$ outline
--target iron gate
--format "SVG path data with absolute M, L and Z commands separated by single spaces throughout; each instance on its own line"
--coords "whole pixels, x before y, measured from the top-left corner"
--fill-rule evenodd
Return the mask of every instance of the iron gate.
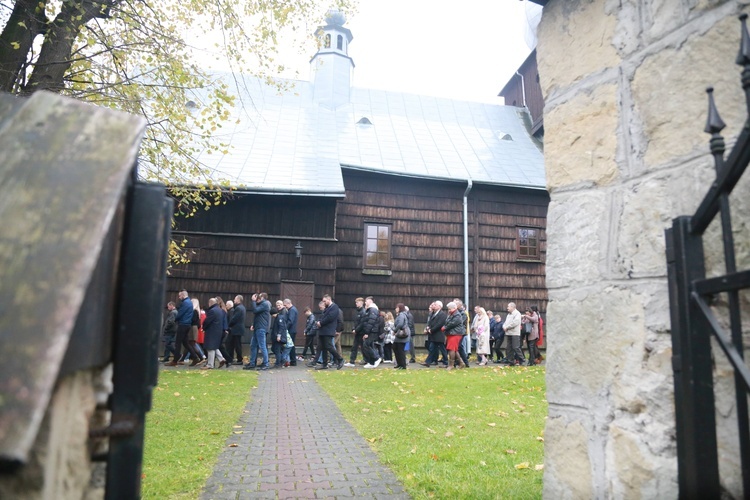
M 666 231 L 666 243 L 673 350 L 673 361 L 679 486 L 681 498 L 721 498 L 715 415 L 711 337 L 715 339 L 734 369 L 739 440 L 744 498 L 750 498 L 750 430 L 748 420 L 748 394 L 750 390 L 750 372 L 744 362 L 739 291 L 750 287 L 750 270 L 737 271 L 729 201 L 730 195 L 750 161 L 750 39 L 746 24 L 747 13 L 741 19 L 741 43 L 736 63 L 743 67 L 741 82 L 745 93 L 748 117 L 735 145 L 725 160 L 725 144 L 720 132 L 725 126 L 719 115 L 713 99 L 713 89 L 708 89 L 708 117 L 705 131 L 711 135 L 710 146 L 716 169 L 716 179 L 694 215 L 677 217 Z M 726 275 L 713 278 L 706 278 L 704 261 L 703 236 L 710 223 L 718 214 L 721 219 Z M 730 332 L 725 331 L 710 306 L 718 294 L 726 294 Z

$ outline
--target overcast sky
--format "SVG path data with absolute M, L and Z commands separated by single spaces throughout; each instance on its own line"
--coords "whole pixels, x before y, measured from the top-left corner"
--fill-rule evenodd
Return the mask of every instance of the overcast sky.
M 463 100 L 503 104 L 498 94 L 530 52 L 527 40 L 529 18 L 541 11 L 541 7 L 526 0 L 467 0 L 444 2 L 437 0 L 358 0 L 358 11 L 347 16 L 346 26 L 354 37 L 348 51 L 354 62 L 353 85 L 359 87 L 404 92 Z M 317 49 L 311 38 L 305 48 L 299 51 L 300 33 L 313 33 L 324 21 L 322 16 L 318 23 L 301 29 L 296 34 L 289 31 L 280 37 L 280 52 L 277 60 L 288 69 L 279 77 L 309 80 L 309 61 Z M 201 48 L 200 64 L 213 69 L 223 69 L 220 53 L 211 50 L 217 34 L 192 34 L 191 39 L 206 41 L 194 44 Z M 322 10 L 326 9 L 325 0 L 320 0 Z
M 466 0 L 447 2 L 431 0 L 359 0 L 359 11 L 349 18 L 346 25 L 352 32 L 353 38 L 349 52 L 355 63 L 353 78 L 354 86 L 423 94 L 464 100 L 503 103 L 497 95 L 530 52 L 524 37 L 527 24 L 526 3 L 516 0 Z M 537 6 L 531 4 L 530 9 L 536 10 Z

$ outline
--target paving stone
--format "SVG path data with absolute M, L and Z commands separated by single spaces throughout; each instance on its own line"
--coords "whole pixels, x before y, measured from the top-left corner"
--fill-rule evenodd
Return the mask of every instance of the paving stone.
M 260 373 L 258 385 L 237 424 L 242 426 L 243 434 L 233 435 L 226 442 L 239 445 L 234 448 L 227 447 L 220 455 L 212 475 L 207 481 L 201 499 L 206 500 L 273 498 L 344 498 L 405 499 L 409 498 L 391 470 L 381 463 L 365 441 L 343 417 L 329 397 L 317 384 L 309 371 L 301 366 L 286 370 L 276 370 Z

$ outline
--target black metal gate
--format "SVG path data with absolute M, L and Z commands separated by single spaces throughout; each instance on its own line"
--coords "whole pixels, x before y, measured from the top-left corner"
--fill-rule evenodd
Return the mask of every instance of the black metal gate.
M 750 287 L 750 270 L 737 271 L 729 201 L 729 196 L 750 162 L 750 43 L 746 23 L 747 14 L 742 14 L 741 19 L 741 44 L 736 63 L 743 67 L 741 79 L 747 102 L 748 118 L 734 146 L 725 160 L 725 142 L 720 133 L 725 126 L 716 109 L 711 88 L 707 89 L 709 106 L 705 132 L 711 134 L 710 145 L 716 168 L 716 179 L 694 215 L 674 218 L 672 228 L 666 230 L 666 239 L 672 334 L 679 486 L 681 498 L 721 498 L 715 414 L 711 336 L 715 339 L 734 369 L 734 377 L 744 498 L 750 498 L 750 431 L 748 419 L 748 394 L 750 390 L 750 372 L 744 362 L 739 291 Z M 726 275 L 706 279 L 703 244 L 703 234 L 718 213 L 721 219 Z M 726 294 L 730 332 L 726 332 L 710 306 L 720 294 Z

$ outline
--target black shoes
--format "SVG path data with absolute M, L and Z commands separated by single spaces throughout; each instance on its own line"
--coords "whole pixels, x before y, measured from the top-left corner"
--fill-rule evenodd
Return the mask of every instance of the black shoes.
M 328 369 L 328 366 L 321 364 L 316 366 L 315 367 L 316 370 L 321 370 Z
M 257 366 L 248 364 L 244 366 L 243 365 L 243 370 L 255 370 Z
M 339 370 L 343 368 L 344 364 L 344 359 L 342 358 L 341 360 L 337 362 L 336 367 L 337 370 Z

